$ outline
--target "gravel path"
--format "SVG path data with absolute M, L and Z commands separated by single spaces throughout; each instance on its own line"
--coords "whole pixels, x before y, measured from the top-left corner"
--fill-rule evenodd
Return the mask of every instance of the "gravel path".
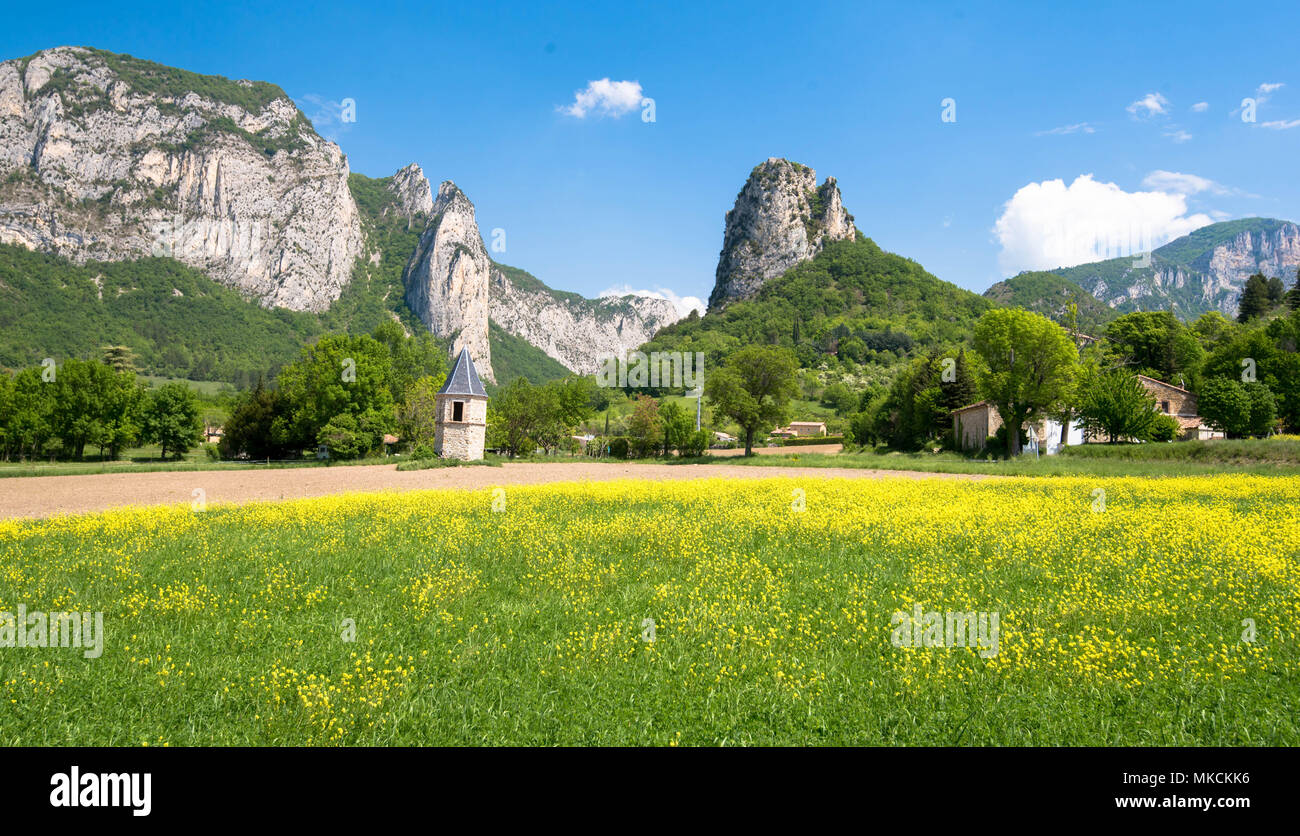
M 838 468 L 769 467 L 741 465 L 685 465 L 584 462 L 538 463 L 520 462 L 494 467 L 485 466 L 446 468 L 398 472 L 395 465 L 207 471 L 122 473 L 35 477 L 0 478 L 0 518 L 42 518 L 59 514 L 82 513 L 129 505 L 161 505 L 193 502 L 195 489 L 202 489 L 207 504 L 302 498 L 349 492 L 443 488 L 467 489 L 560 482 L 604 481 L 633 478 L 657 481 L 717 477 L 758 478 L 780 477 L 919 478 L 974 479 L 991 478 L 977 475 Z

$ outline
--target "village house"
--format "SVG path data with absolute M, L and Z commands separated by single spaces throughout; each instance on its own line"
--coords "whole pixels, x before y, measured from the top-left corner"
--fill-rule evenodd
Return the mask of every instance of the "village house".
M 825 422 L 805 421 L 795 421 L 784 427 L 779 427 L 772 431 L 769 435 L 785 438 L 824 436 L 828 434 Z
M 1180 428 L 1179 437 L 1184 440 L 1223 438 L 1224 434 L 1205 425 L 1197 412 L 1196 396 L 1184 388 L 1142 375 L 1136 375 L 1139 381 L 1155 399 L 1159 411 L 1176 419 Z M 994 435 L 1003 423 L 995 406 L 988 401 L 981 401 L 958 409 L 952 413 L 954 437 L 959 450 L 979 450 L 985 446 L 987 438 Z M 1031 444 L 1036 438 L 1039 449 L 1053 455 L 1062 445 L 1062 424 L 1055 419 L 1042 419 L 1026 427 L 1026 434 L 1032 428 Z M 1090 437 L 1072 422 L 1063 445 L 1106 442 L 1106 437 Z

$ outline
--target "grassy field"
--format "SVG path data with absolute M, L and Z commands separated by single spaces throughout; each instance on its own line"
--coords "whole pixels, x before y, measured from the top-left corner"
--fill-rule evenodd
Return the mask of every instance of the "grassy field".
M 1300 441 L 1288 439 L 1224 440 L 1132 445 L 1083 445 L 1066 448 L 1063 453 L 1051 456 L 1024 455 L 1010 460 L 979 460 L 954 453 L 846 452 L 832 454 L 800 452 L 797 447 L 781 453 L 746 458 L 707 456 L 681 462 L 740 464 L 754 466 L 793 467 L 838 467 L 1019 476 L 1166 477 L 1226 474 L 1300 476 Z
M 1225 476 L 1188 479 L 762 480 L 556 485 L 489 491 L 357 495 L 194 511 L 185 506 L 0 524 L 0 611 L 103 611 L 103 656 L 87 660 L 77 648 L 0 648 L 0 744 L 169 745 L 216 744 L 1015 744 L 1300 745 L 1300 480 Z M 979 612 L 1001 618 L 996 655 L 967 647 L 901 647 L 892 642 L 895 612 Z

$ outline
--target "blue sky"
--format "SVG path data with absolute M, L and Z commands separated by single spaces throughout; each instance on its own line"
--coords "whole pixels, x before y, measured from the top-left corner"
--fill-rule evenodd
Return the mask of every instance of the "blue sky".
M 1143 249 L 1212 220 L 1256 215 L 1300 219 L 1300 62 L 1284 34 L 1300 30 L 1300 3 L 1255 3 L 1243 14 L 1212 3 L 1092 3 L 1074 10 L 1056 4 L 686 4 L 307 4 L 231 10 L 219 3 L 171 4 L 164 14 L 147 5 L 61 3 L 56 16 L 33 4 L 9 8 L 0 37 L 0 59 L 59 45 L 91 45 L 201 72 L 272 81 L 285 89 L 346 152 L 353 170 L 382 177 L 414 160 L 434 182 L 453 179 L 475 203 L 482 232 L 505 229 L 506 251 L 497 259 L 529 270 L 552 286 L 593 295 L 612 287 L 667 288 L 679 295 L 708 298 L 727 212 L 751 168 L 769 156 L 787 156 L 835 177 L 859 228 L 885 248 L 915 259 L 938 276 L 978 292 L 1019 269 L 1088 260 L 1089 251 Z M 617 91 L 655 99 L 655 122 L 644 122 L 639 105 L 622 114 L 569 112 L 578 91 L 603 78 Z M 329 102 L 356 101 L 356 123 L 331 121 Z M 943 99 L 955 99 L 955 121 L 943 121 Z M 1244 98 L 1255 99 L 1253 115 L 1241 111 Z

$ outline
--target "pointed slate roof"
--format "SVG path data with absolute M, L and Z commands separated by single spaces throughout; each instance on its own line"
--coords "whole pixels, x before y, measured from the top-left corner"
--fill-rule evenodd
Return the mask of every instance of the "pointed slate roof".
M 454 363 L 445 383 L 437 394 L 458 395 L 488 397 L 467 348 L 463 348 Z

